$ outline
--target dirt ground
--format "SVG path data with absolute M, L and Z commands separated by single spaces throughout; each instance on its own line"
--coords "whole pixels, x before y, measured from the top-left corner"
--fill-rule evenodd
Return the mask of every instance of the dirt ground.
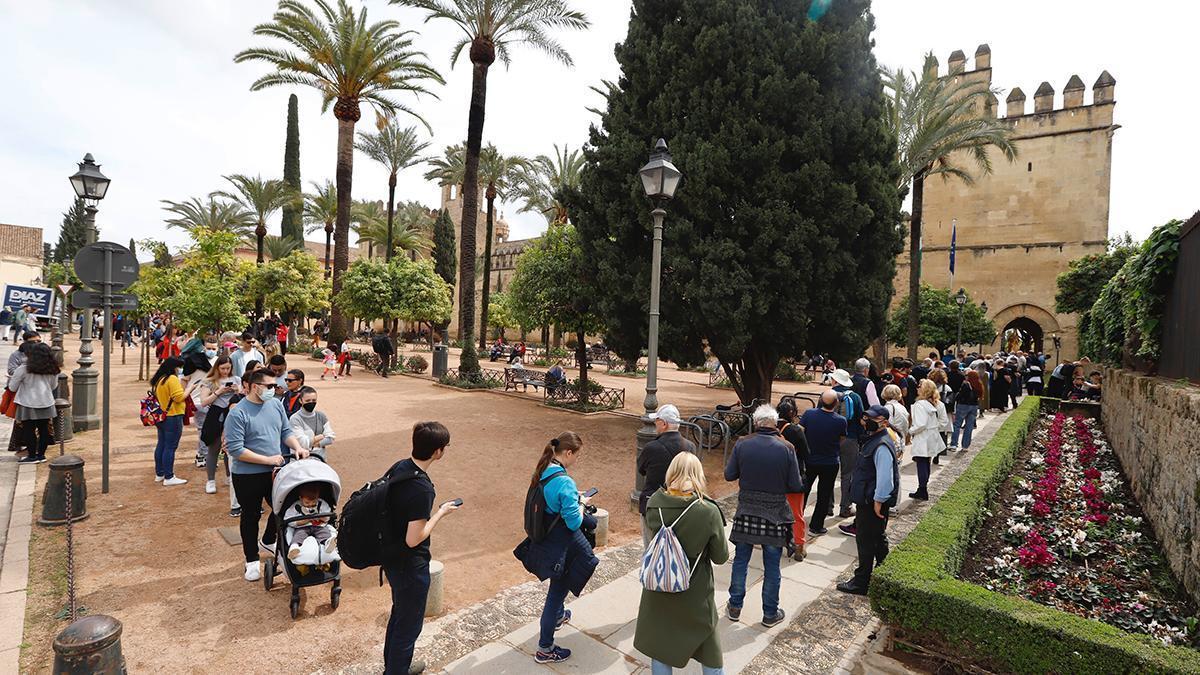
M 78 601 L 91 612 L 114 615 L 124 623 L 123 648 L 130 672 L 306 672 L 359 661 L 363 652 L 381 643 L 391 600 L 386 586 L 379 588 L 377 571 L 344 570 L 340 609 L 331 611 L 327 586 L 307 589 L 299 620 L 289 618 L 286 580 L 267 593 L 261 583 L 244 582 L 240 546 L 227 544 L 216 528 L 236 528 L 237 520 L 230 517 L 227 487 L 221 480 L 216 496 L 203 493 L 205 470 L 193 467 L 197 430 L 187 426 L 174 468 L 189 484 L 167 489 L 153 482 L 154 429 L 142 427 L 136 409 L 147 384 L 137 381 L 137 358 L 130 350 L 126 366 L 113 366 L 111 492 L 100 493 L 100 432 L 80 433 L 66 451 L 86 458 L 90 517 L 75 526 Z M 316 380 L 319 364 L 303 355 L 288 361 L 309 373 L 338 437 L 328 456 L 343 481 L 343 498 L 409 454 L 411 425 L 419 420 L 438 419 L 448 426 L 453 437 L 445 459 L 430 469 L 439 501 L 462 497 L 465 506 L 442 522 L 432 537 L 432 555 L 445 563 L 445 609 L 452 612 L 529 578 L 510 552 L 523 536 L 521 512 L 529 476 L 543 447 L 551 437 L 569 428 L 584 437 L 584 454 L 572 472 L 581 488 L 596 487 L 601 491 L 593 503 L 610 511 L 610 544 L 620 545 L 639 536 L 638 519 L 628 506 L 634 479 L 635 416 L 607 414 L 585 416 L 538 406 L 540 398 L 454 390 L 435 386 L 430 380 L 401 376 L 383 379 L 355 368 L 353 377 L 336 382 Z M 49 673 L 52 659 L 51 640 L 66 622 L 52 618 L 65 602 L 61 535 L 57 531 L 35 538 L 23 670 Z M 685 413 L 736 399 L 731 391 L 706 389 L 707 374 L 681 372 L 666 364 L 661 369 L 659 401 L 678 403 Z M 628 413 L 640 412 L 645 380 L 608 376 L 598 367 L 592 374 L 606 385 L 626 388 Z M 733 491 L 722 479 L 719 450 L 704 461 L 716 496 Z M 776 396 L 806 387 L 792 383 L 778 383 Z M 49 470 L 39 468 L 38 499 Z M 78 349 L 68 342 L 70 368 Z

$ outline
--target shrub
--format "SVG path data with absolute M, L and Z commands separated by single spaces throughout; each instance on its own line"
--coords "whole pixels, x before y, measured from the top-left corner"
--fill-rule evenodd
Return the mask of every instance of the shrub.
M 311 357 L 322 361 L 324 357 L 323 353 L 323 349 L 312 348 L 311 353 Z
M 405 369 L 410 372 L 420 374 L 425 372 L 428 368 L 428 363 L 426 359 L 419 355 L 413 355 L 404 362 Z
M 1027 673 L 1062 672 L 1200 672 L 1200 653 L 1181 647 L 1167 647 L 1147 637 L 1128 634 L 1116 628 L 1023 599 L 998 593 L 954 578 L 984 518 L 984 512 L 1000 484 L 1008 479 L 1016 456 L 1039 414 L 1040 398 L 1027 397 L 942 498 L 922 518 L 919 524 L 874 573 L 870 588 L 871 607 L 888 622 L 920 640 L 936 643 L 992 670 Z
M 778 362 L 775 370 L 774 379 L 785 381 L 796 381 L 798 378 L 797 372 L 794 366 L 786 360 Z

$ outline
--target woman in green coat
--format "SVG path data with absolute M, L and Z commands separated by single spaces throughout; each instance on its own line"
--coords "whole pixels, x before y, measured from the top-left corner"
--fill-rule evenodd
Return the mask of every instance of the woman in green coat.
M 642 590 L 634 643 L 635 648 L 652 659 L 653 675 L 668 675 L 675 668 L 684 668 L 692 658 L 701 663 L 704 675 L 722 675 L 723 658 L 717 628 L 718 616 L 714 595 L 713 565 L 726 563 L 729 556 L 724 517 L 716 503 L 704 496 L 706 487 L 703 466 L 694 454 L 683 452 L 675 456 L 666 473 L 666 487 L 653 494 L 648 501 L 644 518 L 647 529 L 653 535 L 666 523 L 671 526 L 691 565 L 695 565 L 688 589 L 680 594 Z M 698 500 L 696 504 L 681 517 L 683 511 Z

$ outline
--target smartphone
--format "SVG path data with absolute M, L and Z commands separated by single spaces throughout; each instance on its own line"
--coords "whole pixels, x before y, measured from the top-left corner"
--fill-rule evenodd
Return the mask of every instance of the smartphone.
M 591 488 L 583 494 L 583 497 L 590 498 L 594 496 L 599 492 L 598 488 L 594 487 Z
M 458 498 L 453 500 L 449 503 L 457 507 L 460 507 L 464 503 L 462 498 Z

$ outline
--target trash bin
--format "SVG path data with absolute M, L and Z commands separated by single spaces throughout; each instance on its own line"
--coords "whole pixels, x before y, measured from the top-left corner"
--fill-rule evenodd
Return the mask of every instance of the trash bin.
M 437 343 L 433 349 L 433 357 L 432 374 L 435 379 L 439 379 L 447 373 L 448 367 L 448 345 L 441 343 Z

